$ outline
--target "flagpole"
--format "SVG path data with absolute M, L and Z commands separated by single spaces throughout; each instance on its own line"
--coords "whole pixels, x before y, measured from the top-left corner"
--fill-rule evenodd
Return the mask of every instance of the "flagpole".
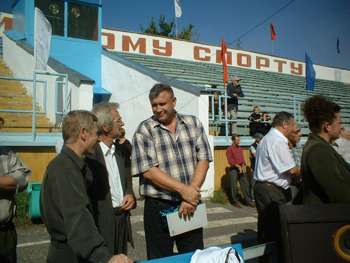
M 338 52 L 338 69 L 340 66 L 340 57 Z
M 177 21 L 177 17 L 175 14 L 175 18 L 176 30 L 176 40 L 178 38 L 178 34 Z
M 271 38 L 271 53 L 273 56 L 273 40 Z

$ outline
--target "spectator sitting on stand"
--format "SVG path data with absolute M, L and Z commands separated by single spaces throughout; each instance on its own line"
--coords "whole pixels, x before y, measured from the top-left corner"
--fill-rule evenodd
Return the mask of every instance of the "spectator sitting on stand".
M 246 164 L 244 158 L 243 151 L 241 147 L 239 147 L 240 141 L 240 137 L 236 135 L 232 135 L 231 139 L 233 144 L 227 148 L 226 154 L 228 162 L 230 166 L 230 186 L 232 202 L 232 205 L 238 208 L 242 208 L 241 204 L 237 201 L 237 181 L 239 181 L 242 192 L 247 206 L 252 207 L 256 207 L 254 203 L 250 194 L 249 187 L 249 183 L 247 179 L 246 172 Z
M 257 106 L 256 105 L 253 109 L 254 112 L 249 116 L 248 120 L 250 121 L 249 126 L 250 132 L 250 136 L 252 136 L 256 133 L 258 132 L 259 128 L 261 125 L 262 117 L 260 113 L 260 108 Z
M 269 123 L 260 123 L 260 127 L 258 131 L 260 133 L 265 136 L 270 130 L 271 128 L 271 124 Z M 269 121 L 271 120 L 271 116 L 267 112 L 263 112 L 262 115 L 262 121 L 265 122 Z

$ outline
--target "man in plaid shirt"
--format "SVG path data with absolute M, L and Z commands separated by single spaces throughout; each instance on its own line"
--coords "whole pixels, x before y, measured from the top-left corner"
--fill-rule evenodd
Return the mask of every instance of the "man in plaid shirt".
M 300 169 L 301 165 L 301 160 L 303 148 L 303 146 L 299 144 L 300 140 L 302 136 L 301 129 L 297 123 L 295 123 L 292 131 L 288 137 L 288 143 L 290 151 L 292 157 L 295 162 L 296 166 Z M 299 181 L 297 185 L 290 185 L 289 189 L 285 192 L 285 194 L 287 201 L 286 205 L 290 205 L 296 196 L 301 186 L 301 181 Z
M 162 225 L 160 212 L 179 206 L 179 215 L 189 219 L 193 214 L 201 198 L 200 189 L 205 179 L 209 164 L 212 160 L 211 150 L 201 122 L 194 116 L 178 114 L 175 110 L 176 98 L 171 87 L 161 83 L 155 85 L 150 92 L 149 97 L 154 115 L 140 124 L 134 134 L 132 146 L 132 176 L 140 176 L 140 194 L 145 196 L 144 222 L 147 250 L 147 256 L 149 260 L 173 255 L 173 247 L 175 240 L 179 253 L 185 253 L 204 248 L 203 241 L 203 229 L 201 228 L 171 237 L 167 228 Z

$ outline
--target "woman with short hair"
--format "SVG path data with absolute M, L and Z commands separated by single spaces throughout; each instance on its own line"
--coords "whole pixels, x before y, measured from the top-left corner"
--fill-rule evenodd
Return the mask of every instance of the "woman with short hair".
M 335 140 L 339 138 L 342 128 L 340 110 L 340 106 L 324 96 L 318 95 L 310 98 L 305 101 L 302 107 L 305 117 L 309 123 L 309 128 L 311 132 L 304 148 L 301 164 L 301 173 L 303 182 L 302 199 L 302 204 L 315 204 L 338 203 L 350 203 L 350 172 L 344 160 L 334 149 L 331 145 Z

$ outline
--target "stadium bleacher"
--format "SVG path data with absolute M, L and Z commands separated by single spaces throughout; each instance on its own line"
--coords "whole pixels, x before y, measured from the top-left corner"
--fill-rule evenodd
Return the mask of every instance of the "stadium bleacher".
M 228 71 L 229 79 L 233 76 L 238 76 L 242 79 L 241 82 L 245 95 L 244 99 L 240 100 L 238 120 L 246 120 L 253 111 L 254 106 L 259 106 L 262 112 L 266 111 L 270 113 L 272 117 L 278 112 L 282 110 L 294 113 L 296 118 L 300 122 L 305 124 L 301 132 L 306 135 L 308 131 L 307 127 L 299 108 L 301 104 L 307 97 L 306 84 L 305 77 L 281 73 L 277 73 L 231 66 L 228 66 Z M 223 89 L 222 72 L 222 65 L 204 62 L 196 62 L 185 60 L 155 56 L 126 52 L 117 52 L 117 54 L 146 66 L 175 79 L 204 88 L 205 86 L 214 84 L 218 86 L 218 89 Z M 308 96 L 322 94 L 333 99 L 334 101 L 342 106 L 342 115 L 343 123 L 350 124 L 350 107 L 348 103 L 350 98 L 350 84 L 320 79 L 316 79 L 315 90 L 308 92 Z M 239 134 L 246 134 L 248 123 L 245 122 L 238 123 Z M 210 125 L 215 127 L 222 126 L 222 122 L 211 116 Z

